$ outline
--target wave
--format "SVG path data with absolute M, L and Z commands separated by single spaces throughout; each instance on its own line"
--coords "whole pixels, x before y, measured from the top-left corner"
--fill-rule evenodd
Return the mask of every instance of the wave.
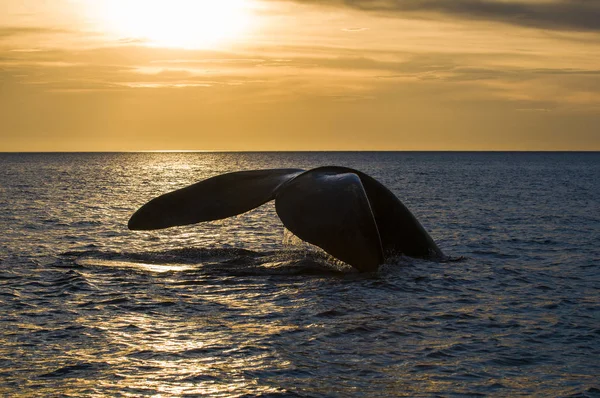
M 260 252 L 237 248 L 177 248 L 159 251 L 141 252 L 118 252 L 94 250 L 76 251 L 70 251 L 62 253 L 63 261 L 56 265 L 62 267 L 68 266 L 88 268 L 97 267 L 133 270 L 139 272 L 159 273 L 174 272 L 190 272 L 204 274 L 213 274 L 238 276 L 251 275 L 313 275 L 336 274 L 340 275 L 357 273 L 353 268 L 335 259 L 323 252 L 306 249 L 287 249 L 276 251 L 268 251 Z

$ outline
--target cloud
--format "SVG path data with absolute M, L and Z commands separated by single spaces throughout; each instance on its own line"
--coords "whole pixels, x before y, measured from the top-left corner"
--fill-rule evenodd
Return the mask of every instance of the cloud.
M 532 54 L 445 52 L 412 53 L 407 51 L 388 51 L 309 46 L 282 46 L 272 48 L 250 48 L 240 53 L 209 51 L 190 51 L 118 46 L 77 51 L 51 50 L 28 52 L 10 52 L 8 57 L 0 58 L 0 70 L 4 88 L 29 93 L 80 93 L 100 92 L 106 95 L 137 91 L 188 91 L 202 97 L 202 104 L 221 102 L 271 104 L 312 99 L 340 103 L 399 101 L 397 97 L 425 97 L 447 102 L 480 103 L 517 103 L 509 109 L 527 109 L 530 114 L 532 109 L 580 109 L 596 113 L 600 106 L 600 70 L 592 63 L 553 62 Z
M 518 108 L 517 111 L 522 112 L 551 112 L 551 109 L 545 108 Z
M 466 19 L 494 21 L 513 25 L 556 30 L 579 31 L 600 31 L 600 0 L 563 0 L 543 1 L 527 0 L 513 1 L 489 0 L 296 0 L 296 2 L 349 7 L 370 12 L 402 14 L 411 13 L 432 14 L 441 14 Z
M 70 33 L 70 31 L 63 29 L 49 28 L 33 26 L 0 26 L 0 38 L 6 38 L 16 36 L 26 35 L 45 34 L 51 34 Z

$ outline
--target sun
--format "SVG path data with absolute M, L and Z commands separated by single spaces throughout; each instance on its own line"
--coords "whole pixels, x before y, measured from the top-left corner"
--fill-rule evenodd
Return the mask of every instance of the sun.
M 249 28 L 251 20 L 251 0 L 102 0 L 94 4 L 99 8 L 95 10 L 105 30 L 122 38 L 143 41 L 152 46 L 196 49 L 217 47 L 225 42 L 242 38 Z

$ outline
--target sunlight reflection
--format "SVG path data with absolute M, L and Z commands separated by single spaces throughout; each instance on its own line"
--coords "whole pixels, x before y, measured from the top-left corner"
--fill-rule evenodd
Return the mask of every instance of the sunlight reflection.
M 148 263 L 112 260 L 108 260 L 89 258 L 78 259 L 77 263 L 84 266 L 98 266 L 122 268 L 131 268 L 150 272 L 159 273 L 174 271 L 180 271 L 191 270 L 198 267 L 194 265 L 174 264 L 154 264 Z
M 128 347 L 126 356 L 115 357 L 110 361 L 114 366 L 119 367 L 133 360 L 147 371 L 142 375 L 133 368 L 122 368 L 119 374 L 130 391 L 142 392 L 151 391 L 172 395 L 189 394 L 208 394 L 212 396 L 221 396 L 236 391 L 256 392 L 257 386 L 252 380 L 247 378 L 244 372 L 248 369 L 260 370 L 274 367 L 286 367 L 290 364 L 262 348 L 261 337 L 275 333 L 280 329 L 271 330 L 270 325 L 252 325 L 250 334 L 245 328 L 237 330 L 235 323 L 224 325 L 222 332 L 215 328 L 215 323 L 222 323 L 224 319 L 207 319 L 206 314 L 198 317 L 192 317 L 184 322 L 173 322 L 170 318 L 159 315 L 137 314 L 130 313 L 108 320 L 102 327 L 113 344 Z M 267 386 L 260 386 L 260 392 L 275 393 L 277 389 Z

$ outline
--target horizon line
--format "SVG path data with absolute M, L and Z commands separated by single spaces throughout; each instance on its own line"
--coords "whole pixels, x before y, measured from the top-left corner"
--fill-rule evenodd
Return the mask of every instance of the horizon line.
M 318 149 L 310 150 L 236 150 L 213 149 L 209 150 L 108 150 L 104 151 L 98 150 L 83 150 L 61 151 L 0 151 L 0 154 L 42 154 L 95 153 L 320 153 L 324 152 L 335 153 L 347 153 L 352 152 L 375 153 L 406 152 L 409 153 L 430 152 L 451 153 L 504 153 L 508 152 L 517 153 L 599 153 L 600 149 L 596 150 L 560 149 L 541 149 L 537 150 L 509 149 L 470 149 L 466 150 L 454 149 L 445 150 L 435 149 L 422 149 L 417 150 L 413 149 L 394 149 L 388 150 L 380 149 L 358 150 L 347 149 L 341 150 L 320 150 Z

